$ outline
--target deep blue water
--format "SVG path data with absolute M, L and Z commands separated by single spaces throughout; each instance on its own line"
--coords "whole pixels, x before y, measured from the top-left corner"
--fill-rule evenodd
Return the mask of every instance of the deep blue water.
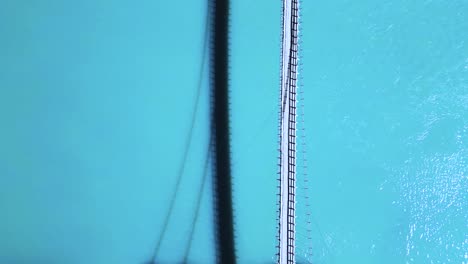
M 184 150 L 201 70 L 203 76 L 201 94 L 192 143 L 181 188 L 159 257 L 165 263 L 179 261 L 186 244 L 207 149 L 209 120 L 208 65 L 202 66 L 206 6 L 204 1 L 165 2 L 161 1 L 16 1 L 0 0 L 0 263 L 140 263 L 151 258 L 166 212 Z M 311 181 L 312 235 L 312 263 L 468 263 L 467 137 L 468 131 L 468 1 L 448 1 L 398 0 L 389 2 L 336 0 L 319 2 L 305 1 L 301 6 L 303 108 L 306 132 L 307 176 Z M 231 112 L 233 180 L 237 255 L 240 263 L 268 263 L 274 259 L 276 240 L 276 191 L 279 77 L 280 61 L 281 1 L 241 1 L 232 2 L 231 35 Z M 195 263 L 212 263 L 214 258 L 210 180 L 206 186 L 189 260 Z M 304 240 L 299 240 L 298 255 L 307 247 Z M 306 228 L 300 225 L 297 236 L 303 237 Z M 304 177 L 299 168 L 299 188 Z M 299 198 L 299 209 L 305 203 Z M 300 211 L 298 221 L 304 221 Z

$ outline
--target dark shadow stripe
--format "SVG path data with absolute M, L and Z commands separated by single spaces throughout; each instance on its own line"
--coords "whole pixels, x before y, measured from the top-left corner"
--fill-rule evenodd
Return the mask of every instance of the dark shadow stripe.
M 214 149 L 214 182 L 215 204 L 215 216 L 216 222 L 215 229 L 217 249 L 217 259 L 218 263 L 229 264 L 236 263 L 233 230 L 233 222 L 231 176 L 230 150 L 229 111 L 228 76 L 228 32 L 229 0 L 214 0 L 213 11 L 213 15 L 212 70 L 213 77 L 212 82 L 212 131 L 215 140 Z

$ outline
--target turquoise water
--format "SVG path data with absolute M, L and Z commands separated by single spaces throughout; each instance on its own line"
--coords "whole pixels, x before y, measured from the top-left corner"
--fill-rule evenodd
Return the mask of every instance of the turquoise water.
M 161 1 L 6 1 L 0 3 L 0 263 L 141 263 L 151 257 L 159 234 L 180 163 L 190 122 L 201 64 L 206 7 L 203 1 L 187 1 L 174 5 Z M 335 0 L 302 3 L 302 53 L 308 171 L 312 189 L 310 202 L 313 214 L 313 263 L 468 263 L 467 159 L 468 103 L 468 3 L 464 1 L 411 1 L 399 0 L 388 2 Z M 281 1 L 243 1 L 232 2 L 231 35 L 231 115 L 236 243 L 239 263 L 269 263 L 274 259 L 276 230 L 277 110 L 279 83 Z M 205 64 L 202 91 L 191 148 L 177 203 L 159 257 L 165 264 L 180 260 L 190 225 L 208 141 L 208 70 Z M 195 263 L 210 263 L 214 261 L 211 202 L 212 196 L 209 183 L 206 187 L 189 260 Z

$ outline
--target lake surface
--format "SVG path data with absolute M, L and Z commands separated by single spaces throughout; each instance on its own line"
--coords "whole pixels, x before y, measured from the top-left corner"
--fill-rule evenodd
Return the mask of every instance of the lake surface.
M 206 14 L 206 1 L 95 1 L 7 1 L 0 4 L 0 263 L 143 263 L 151 258 L 163 225 L 185 148 L 199 81 L 201 86 L 192 142 L 172 217 L 158 257 L 164 263 L 175 263 L 181 260 L 191 226 L 209 142 L 209 65 L 203 62 Z M 322 2 L 304 1 L 301 5 L 301 82 L 305 139 L 299 140 L 301 151 L 306 151 L 307 171 L 303 170 L 303 159 L 299 157 L 298 186 L 304 188 L 304 177 L 310 178 L 311 242 L 303 238 L 308 227 L 298 226 L 298 259 L 321 263 L 468 263 L 468 164 L 468 1 L 395 0 L 390 2 L 335 0 Z M 230 48 L 231 56 L 231 133 L 236 245 L 239 263 L 273 263 L 276 251 L 278 114 L 281 26 L 281 1 L 241 1 L 232 1 Z M 215 261 L 211 183 L 208 179 L 205 186 L 189 259 L 190 263 L 211 263 Z M 298 211 L 298 222 L 304 223 L 304 214 Z M 310 245 L 314 254 L 303 256 Z M 299 195 L 298 209 L 306 203 Z

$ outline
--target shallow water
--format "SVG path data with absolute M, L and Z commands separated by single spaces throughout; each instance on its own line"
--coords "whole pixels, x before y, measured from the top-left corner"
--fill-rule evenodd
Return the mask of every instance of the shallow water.
M 151 257 L 161 228 L 182 156 L 201 68 L 206 7 L 203 1 L 190 1 L 176 6 L 160 1 L 8 1 L 0 3 L 0 186 L 0 263 L 142 263 Z M 393 1 L 389 3 L 336 1 L 302 3 L 302 48 L 304 104 L 308 167 L 307 176 L 311 180 L 312 232 L 312 262 L 319 263 L 468 263 L 467 159 L 468 103 L 468 1 Z M 276 241 L 276 189 L 281 1 L 233 1 L 231 27 L 231 115 L 236 244 L 240 263 L 273 263 Z M 208 71 L 206 64 L 194 135 L 176 206 L 159 257 L 166 264 L 181 260 L 192 218 L 208 140 Z M 210 182 L 206 185 L 189 261 L 196 263 L 210 263 L 214 261 Z M 301 238 L 305 231 L 303 226 L 297 228 Z M 299 255 L 307 245 L 301 240 Z

